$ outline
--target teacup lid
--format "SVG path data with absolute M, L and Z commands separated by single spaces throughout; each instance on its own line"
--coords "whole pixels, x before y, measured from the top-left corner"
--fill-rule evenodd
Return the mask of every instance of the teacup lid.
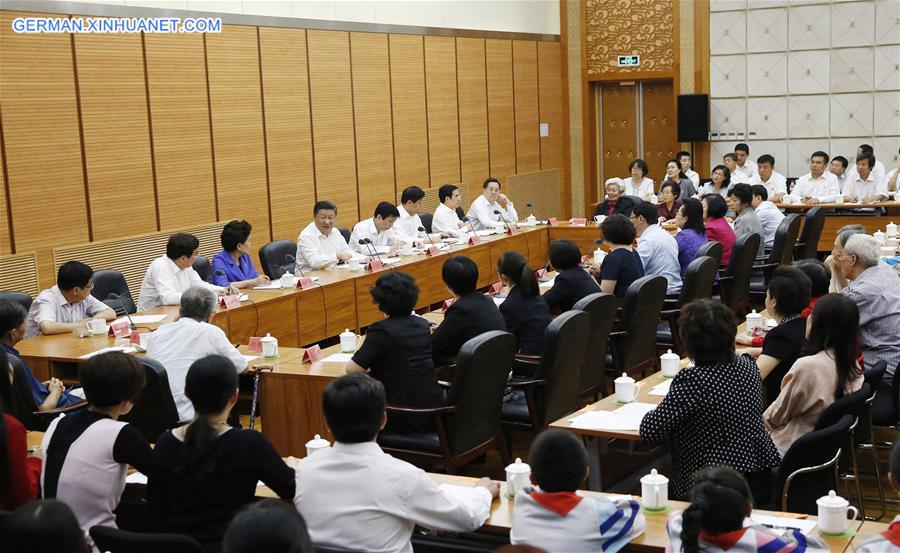
M 261 341 L 271 342 L 276 340 L 276 338 L 272 337 L 270 333 L 267 333 L 265 337 L 261 338 Z
M 614 380 L 615 383 L 631 383 L 635 382 L 634 379 L 627 375 L 627 373 L 623 372 L 622 375 Z
M 306 447 L 315 448 L 321 448 L 330 446 L 330 442 L 322 438 L 319 434 L 315 434 L 314 438 L 306 443 Z
M 747 317 L 751 317 L 755 318 L 760 317 L 762 316 L 756 312 L 754 308 L 751 313 L 747 315 Z
M 666 477 L 658 473 L 657 469 L 652 469 L 650 473 L 642 477 L 639 481 L 643 484 L 656 485 L 663 484 L 667 484 L 670 480 Z
M 530 473 L 531 470 L 529 464 L 522 462 L 521 458 L 516 458 L 514 463 L 508 465 L 505 469 L 506 472 L 515 474 L 519 474 Z
M 344 329 L 346 330 L 340 334 L 340 337 L 349 336 L 355 336 L 355 334 L 348 329 Z
M 679 358 L 678 354 L 673 353 L 671 349 L 667 349 L 667 353 L 660 355 L 661 359 L 671 360 L 672 359 L 678 360 Z
M 845 508 L 850 505 L 847 500 L 837 495 L 834 490 L 830 490 L 827 496 L 820 497 L 816 502 L 818 506 L 833 508 Z

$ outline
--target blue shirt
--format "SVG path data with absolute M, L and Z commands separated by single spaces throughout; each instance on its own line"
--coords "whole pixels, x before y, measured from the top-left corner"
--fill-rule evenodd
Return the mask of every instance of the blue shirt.
M 249 254 L 244 253 L 236 264 L 230 253 L 223 250 L 216 255 L 212 261 L 212 283 L 218 286 L 226 287 L 229 283 L 242 281 L 257 278 L 259 275 L 253 264 Z M 225 275 L 224 277 L 215 275 L 217 270 L 221 270 Z
M 679 254 L 678 254 L 682 277 L 683 277 L 687 267 L 695 258 L 697 250 L 708 241 L 706 234 L 692 229 L 682 229 L 679 233 L 675 235 L 675 239 L 678 245 Z
M 14 356 L 21 361 L 25 369 L 25 374 L 28 379 L 29 387 L 35 400 L 35 404 L 39 406 L 43 403 L 50 392 L 48 387 L 38 380 L 31 369 L 16 349 L 5 344 L 0 345 L 10 356 Z M 71 395 L 67 392 L 63 392 L 56 407 L 59 408 L 64 407 L 81 402 L 81 398 Z

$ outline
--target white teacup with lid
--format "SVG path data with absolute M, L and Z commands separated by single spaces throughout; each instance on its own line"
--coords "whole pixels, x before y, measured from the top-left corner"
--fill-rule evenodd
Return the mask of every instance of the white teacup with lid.
M 344 329 L 346 330 L 339 335 L 340 339 L 340 343 L 341 351 L 345 353 L 350 353 L 355 351 L 357 346 L 358 336 L 353 332 L 348 329 Z
M 306 443 L 305 445 L 307 452 L 307 456 L 310 456 L 317 452 L 330 447 L 330 442 L 322 438 L 319 434 L 315 434 L 314 438 Z
M 598 266 L 602 265 L 602 263 L 607 253 L 599 247 L 593 252 L 593 263 Z
M 623 372 L 622 375 L 614 380 L 616 401 L 620 403 L 629 403 L 635 400 L 640 389 L 640 384 Z
M 849 521 L 847 517 L 848 511 L 852 511 L 854 520 L 858 515 L 858 510 L 845 499 L 837 495 L 834 490 L 830 490 L 827 496 L 820 497 L 816 502 L 818 507 L 818 525 L 821 532 L 828 534 L 843 534 L 849 526 Z
M 514 498 L 519 491 L 531 485 L 530 477 L 531 473 L 530 466 L 526 463 L 522 462 L 521 458 L 516 458 L 514 463 L 508 465 L 505 469 L 506 474 L 505 495 L 509 498 Z
M 665 377 L 673 377 L 677 374 L 680 360 L 678 355 L 674 353 L 669 349 L 667 353 L 660 355 L 660 364 L 662 375 Z
M 783 195 L 780 202 L 786 205 L 789 205 L 793 203 L 793 197 L 789 195 Z
M 762 315 L 758 313 L 753 309 L 751 313 L 746 315 L 746 331 L 751 334 L 754 330 L 763 326 L 763 319 Z
M 652 469 L 650 473 L 644 476 L 640 479 L 642 492 L 641 493 L 642 505 L 647 510 L 653 511 L 662 510 L 667 507 L 668 499 L 668 487 L 669 479 L 658 473 L 656 469 Z
M 898 232 L 898 225 L 897 225 L 892 221 L 887 225 L 886 226 L 886 233 L 887 237 L 892 237 L 897 236 Z
M 292 288 L 294 285 L 294 276 L 289 272 L 285 272 L 280 278 L 281 288 Z
M 878 244 L 882 247 L 885 243 L 886 239 L 886 234 L 879 229 L 874 234 L 873 232 L 873 236 Z
M 271 336 L 268 332 L 265 337 L 261 338 L 260 341 L 262 348 L 262 356 L 268 358 L 276 357 L 278 354 L 278 342 L 277 338 Z

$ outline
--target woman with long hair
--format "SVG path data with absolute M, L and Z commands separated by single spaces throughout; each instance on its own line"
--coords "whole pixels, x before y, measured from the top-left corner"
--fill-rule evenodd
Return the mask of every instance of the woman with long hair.
M 697 250 L 708 241 L 706 234 L 706 230 L 703 219 L 703 207 L 701 202 L 694 198 L 688 198 L 678 210 L 675 219 L 675 223 L 680 230 L 675 236 L 679 251 L 679 260 L 682 278 L 687 267 L 695 258 Z
M 499 309 L 505 320 L 508 331 L 514 334 L 517 340 L 517 352 L 528 355 L 541 355 L 543 351 L 544 333 L 551 319 L 549 307 L 540 294 L 535 272 L 527 263 L 523 255 L 517 252 L 504 252 L 498 261 L 498 271 L 503 285 L 509 287 L 509 291 Z

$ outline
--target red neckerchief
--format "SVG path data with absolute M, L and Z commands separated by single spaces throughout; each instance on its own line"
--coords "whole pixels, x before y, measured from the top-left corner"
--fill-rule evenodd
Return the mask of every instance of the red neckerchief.
M 608 206 L 608 215 L 612 215 L 614 213 L 617 202 L 618 201 L 609 201 Z
M 699 536 L 703 540 L 716 546 L 724 551 L 726 551 L 735 545 L 743 536 L 748 529 L 747 527 L 735 531 L 718 534 L 711 534 L 701 529 Z
M 562 516 L 567 516 L 569 512 L 577 506 L 583 498 L 573 492 L 554 492 L 548 493 L 536 491 L 532 491 L 530 495 L 533 500 L 541 506 Z
M 885 538 L 895 546 L 900 547 L 900 520 L 895 520 L 890 524 L 888 529 L 882 533 Z

